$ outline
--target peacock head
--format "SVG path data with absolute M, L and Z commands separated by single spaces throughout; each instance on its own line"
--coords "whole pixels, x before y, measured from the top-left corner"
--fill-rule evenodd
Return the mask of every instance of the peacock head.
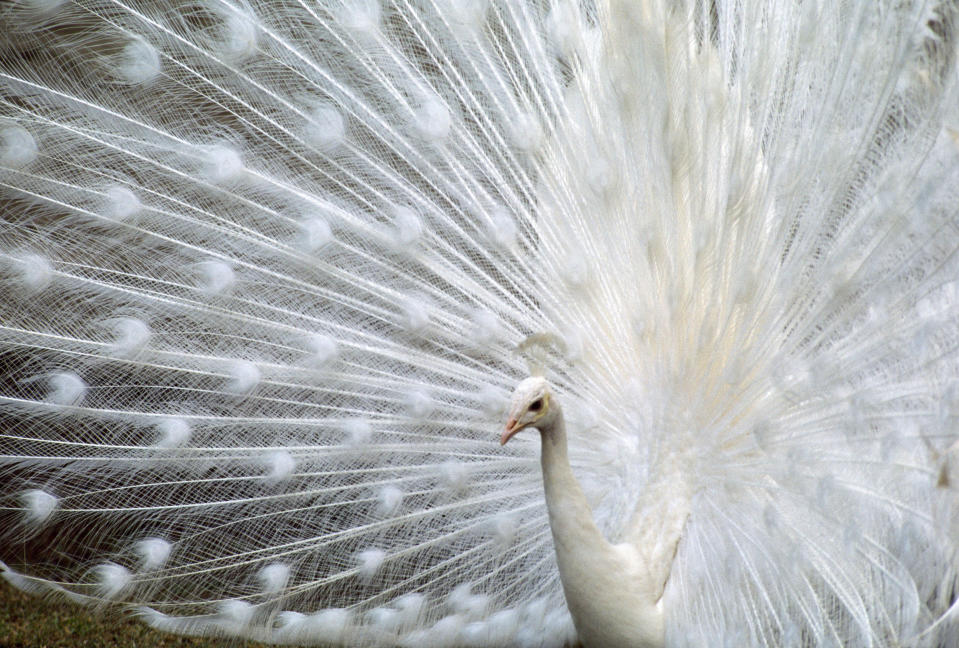
M 501 437 L 501 444 L 505 444 L 518 432 L 528 427 L 536 427 L 542 430 L 551 426 L 558 412 L 558 407 L 552 400 L 552 392 L 549 384 L 543 377 L 530 377 L 519 383 L 513 393 L 507 422 Z

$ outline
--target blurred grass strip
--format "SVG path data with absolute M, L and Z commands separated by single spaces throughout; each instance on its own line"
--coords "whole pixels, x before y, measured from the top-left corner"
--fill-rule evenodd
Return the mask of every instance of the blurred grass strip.
M 107 647 L 130 648 L 224 648 L 257 648 L 263 644 L 220 639 L 184 637 L 158 632 L 133 619 L 97 612 L 68 602 L 45 599 L 24 594 L 0 578 L 0 648 L 98 648 Z

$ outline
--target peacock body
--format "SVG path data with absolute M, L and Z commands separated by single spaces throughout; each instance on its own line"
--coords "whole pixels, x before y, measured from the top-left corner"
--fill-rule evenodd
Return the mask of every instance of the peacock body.
M 397 0 L 25 0 L 0 9 L 0 553 L 4 577 L 22 588 L 135 610 L 149 624 L 172 632 L 246 637 L 276 643 L 382 646 L 561 646 L 576 639 L 557 569 L 535 437 L 499 444 L 511 391 L 534 367 L 545 372 L 565 412 L 570 464 L 604 538 L 650 550 L 672 532 L 681 539 L 666 556 L 661 604 L 667 646 L 950 646 L 959 641 L 951 609 L 956 595 L 959 380 L 959 114 L 956 3 L 933 0 L 828 2 Z

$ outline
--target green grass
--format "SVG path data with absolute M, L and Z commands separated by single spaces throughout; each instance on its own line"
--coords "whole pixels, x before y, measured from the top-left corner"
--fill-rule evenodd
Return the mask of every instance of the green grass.
M 0 648 L 231 648 L 271 648 L 263 644 L 227 639 L 185 637 L 159 632 L 134 619 L 96 611 L 68 602 L 45 599 L 20 592 L 0 577 Z M 577 648 L 580 644 L 572 644 L 566 648 Z
M 263 644 L 245 643 L 230 640 L 184 637 L 158 632 L 131 618 L 107 613 L 100 613 L 72 603 L 45 599 L 24 594 L 0 578 L 0 648 L 101 648 L 105 646 L 121 648 L 147 648 L 151 647 L 172 648 L 255 648 Z

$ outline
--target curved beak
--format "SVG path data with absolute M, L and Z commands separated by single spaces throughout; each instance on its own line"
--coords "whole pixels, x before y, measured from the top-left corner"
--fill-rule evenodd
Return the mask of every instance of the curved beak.
M 515 418 L 510 418 L 507 422 L 500 439 L 501 445 L 505 445 L 509 440 L 513 436 L 522 429 Z

